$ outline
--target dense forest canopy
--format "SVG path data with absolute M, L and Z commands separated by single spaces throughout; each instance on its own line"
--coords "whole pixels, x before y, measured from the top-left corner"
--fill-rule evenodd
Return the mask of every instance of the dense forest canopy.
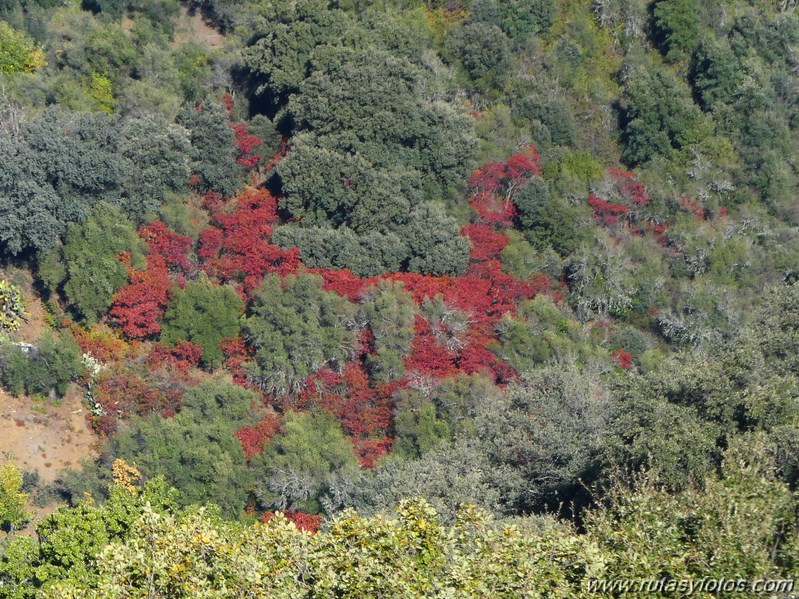
M 19 464 L 24 447 L 0 447 L 7 458 L 0 479 L 0 597 L 354 597 L 375 596 L 576 597 L 597 595 L 588 582 L 627 576 L 682 581 L 713 578 L 793 580 L 799 576 L 799 11 L 793 0 L 247 0 L 0 0 L 0 399 L 42 414 L 68 406 L 84 411 L 95 449 L 50 479 Z

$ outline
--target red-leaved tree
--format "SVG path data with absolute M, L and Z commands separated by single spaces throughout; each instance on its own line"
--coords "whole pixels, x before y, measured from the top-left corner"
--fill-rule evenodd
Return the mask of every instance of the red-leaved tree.
M 116 293 L 109 313 L 111 317 L 121 328 L 124 334 L 132 338 L 148 338 L 161 332 L 161 320 L 166 309 L 172 284 L 164 257 L 156 253 L 147 257 L 147 269 L 137 270 L 129 267 L 130 283 Z

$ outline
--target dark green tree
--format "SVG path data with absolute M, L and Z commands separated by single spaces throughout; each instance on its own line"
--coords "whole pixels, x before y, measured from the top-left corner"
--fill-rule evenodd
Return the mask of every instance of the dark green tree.
M 492 512 L 503 513 L 506 502 L 512 501 L 514 490 L 524 484 L 515 471 L 509 467 L 495 464 L 490 461 L 482 445 L 474 441 L 464 440 L 452 444 L 446 443 L 437 446 L 428 451 L 419 459 L 388 459 L 378 465 L 372 476 L 357 476 L 341 477 L 334 486 L 331 498 L 340 501 L 343 506 L 353 506 L 363 513 L 387 512 L 398 498 L 413 496 L 423 496 L 433 505 L 444 521 L 453 521 L 460 507 L 467 504 L 473 504 Z
M 310 268 L 348 269 L 361 276 L 375 276 L 385 272 L 398 272 L 408 259 L 408 250 L 406 244 L 396 233 L 372 231 L 360 236 L 353 232 L 349 227 L 343 226 L 336 229 L 328 226 L 313 226 L 303 227 L 291 224 L 287 224 L 276 229 L 271 241 L 280 246 L 289 248 L 296 245 L 300 250 L 303 263 Z
M 693 54 L 690 77 L 695 92 L 703 108 L 707 110 L 713 110 L 721 105 L 731 102 L 742 77 L 739 61 L 726 38 L 709 37 L 702 42 Z
M 588 369 L 578 370 L 574 365 L 563 363 L 527 373 L 494 404 L 481 406 L 476 422 L 477 432 L 491 461 L 515 469 L 523 483 L 511 496 L 517 502 L 515 509 L 523 512 L 570 501 L 580 494 L 580 480 L 590 480 L 597 475 L 601 447 L 601 435 L 606 425 L 611 397 L 598 377 L 598 372 Z
M 656 156 L 670 157 L 674 151 L 700 142 L 708 133 L 708 126 L 698 108 L 693 102 L 687 88 L 666 69 L 657 67 L 646 68 L 638 67 L 631 74 L 626 82 L 622 99 L 624 160 L 632 165 L 638 165 Z
M 457 275 L 463 272 L 468 264 L 470 248 L 470 242 L 467 237 L 461 236 L 455 219 L 447 215 L 440 204 L 426 203 L 414 208 L 409 217 L 409 222 L 397 232 L 408 246 L 410 255 L 407 265 L 408 270 L 435 275 Z
M 302 0 L 298 3 L 278 2 L 273 5 L 268 16 L 260 22 L 253 40 L 242 52 L 242 63 L 250 80 L 249 84 L 254 95 L 258 97 L 273 111 L 286 104 L 291 94 L 296 93 L 301 83 L 311 72 L 311 63 L 316 47 L 326 45 L 339 45 L 349 40 L 347 34 L 353 30 L 353 19 L 346 12 L 333 8 L 328 0 Z
M 654 4 L 653 15 L 655 34 L 655 41 L 668 60 L 675 61 L 687 57 L 695 47 L 703 22 L 702 5 L 696 0 L 660 0 Z
M 218 104 L 208 101 L 195 106 L 188 106 L 182 110 L 177 119 L 178 123 L 189 131 L 191 146 L 191 170 L 197 174 L 199 178 L 197 185 L 201 191 L 213 191 L 231 197 L 241 184 L 243 177 L 243 169 L 236 161 L 236 150 L 234 133 L 229 124 L 228 116 L 223 107 Z
M 52 291 L 62 288 L 69 305 L 79 317 L 89 323 L 95 322 L 107 312 L 111 305 L 114 294 L 128 282 L 127 266 L 119 259 L 122 253 L 129 252 L 132 264 L 137 267 L 143 267 L 143 258 L 147 245 L 138 237 L 134 225 L 119 207 L 100 202 L 82 224 L 70 224 L 66 237 L 65 244 L 41 259 L 40 275 Z
M 500 88 L 509 78 L 512 65 L 512 56 L 508 38 L 498 26 L 484 23 L 467 23 L 460 28 L 452 31 L 446 42 L 446 53 L 460 64 L 464 70 L 471 85 L 478 90 L 483 91 Z
M 513 199 L 518 211 L 517 217 L 520 229 L 524 232 L 528 240 L 539 250 L 550 246 L 562 256 L 568 256 L 578 247 L 584 236 L 579 223 L 579 211 L 562 198 L 551 196 L 547 182 L 539 177 L 533 177 L 520 188 Z
M 123 123 L 119 151 L 129 164 L 125 186 L 127 191 L 124 206 L 125 210 L 140 220 L 158 210 L 167 194 L 179 192 L 187 188 L 190 173 L 189 164 L 191 148 L 188 132 L 184 128 L 174 124 L 169 124 L 154 116 L 146 116 L 142 118 L 129 120 Z
M 542 124 L 551 142 L 557 145 L 572 145 L 575 140 L 575 131 L 574 120 L 568 102 L 562 97 L 556 96 L 550 91 L 543 90 L 533 92 L 517 101 L 513 109 L 517 115 L 534 126 L 538 123 Z M 536 137 L 536 142 L 547 141 L 540 140 Z
M 401 377 L 404 373 L 404 361 L 409 352 L 414 335 L 413 325 L 417 307 L 410 293 L 404 290 L 401 283 L 393 283 L 389 281 L 380 281 L 374 286 L 366 290 L 361 298 L 362 304 L 358 315 L 360 323 L 370 328 L 374 336 L 375 353 L 367 358 L 367 365 L 372 376 L 378 380 L 385 381 Z
M 6 252 L 15 255 L 27 250 L 50 249 L 66 231 L 67 224 L 82 221 L 101 198 L 113 201 L 119 198 L 125 169 L 124 162 L 117 153 L 119 139 L 117 120 L 103 113 L 71 113 L 52 107 L 32 119 L 21 129 L 19 137 L 3 137 L 0 141 L 0 209 L 0 238 Z
M 335 227 L 347 226 L 357 234 L 363 235 L 371 231 L 383 231 L 405 221 L 412 205 L 422 200 L 418 186 L 418 174 L 405 167 L 395 165 L 389 168 L 379 168 L 362 155 L 327 147 L 325 142 L 313 134 L 305 133 L 293 137 L 291 151 L 279 164 L 277 170 L 281 178 L 283 192 L 287 194 L 280 204 L 305 226 L 331 225 Z
M 4 343 L 0 348 L 0 380 L 5 388 L 16 395 L 26 394 L 45 396 L 53 393 L 58 397 L 63 397 L 67 392 L 69 383 L 77 378 L 82 371 L 81 352 L 71 335 L 67 333 L 57 336 L 47 332 L 40 337 L 33 348 L 27 351 L 14 344 Z
M 454 377 L 444 380 L 432 385 L 433 389 L 404 390 L 399 393 L 396 400 L 395 415 L 395 443 L 393 447 L 393 454 L 402 458 L 417 458 L 442 443 L 452 442 L 459 439 L 468 439 L 476 437 L 475 418 L 481 406 L 488 406 L 499 401 L 500 390 L 486 376 L 458 374 Z

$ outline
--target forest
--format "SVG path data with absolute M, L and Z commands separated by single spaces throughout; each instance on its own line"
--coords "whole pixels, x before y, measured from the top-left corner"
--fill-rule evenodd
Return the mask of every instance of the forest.
M 790 597 L 799 564 L 799 2 L 783 0 L 0 0 L 0 424 L 34 435 L 37 424 L 73 415 L 80 424 L 43 456 L 49 473 L 29 465 L 37 440 L 0 443 L 0 598 L 498 597 L 687 596 L 673 591 L 596 591 L 590 581 L 623 579 L 783 581 L 770 589 L 709 590 L 691 597 Z M 50 463 L 72 444 L 82 460 Z

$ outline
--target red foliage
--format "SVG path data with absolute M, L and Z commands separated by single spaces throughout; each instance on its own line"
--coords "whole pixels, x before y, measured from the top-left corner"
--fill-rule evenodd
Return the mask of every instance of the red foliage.
M 622 349 L 618 349 L 612 353 L 613 358 L 614 358 L 619 366 L 620 367 L 625 370 L 630 368 L 632 364 L 633 357 L 630 353 Z
M 154 368 L 166 366 L 177 369 L 179 372 L 187 373 L 190 368 L 197 366 L 203 354 L 203 349 L 200 345 L 184 340 L 179 340 L 174 348 L 169 348 L 161 343 L 157 343 L 153 344 L 147 358 L 147 364 Z
M 147 256 L 147 268 L 142 271 L 130 269 L 130 283 L 116 293 L 109 313 L 113 320 L 121 326 L 125 335 L 135 338 L 145 338 L 159 333 L 161 329 L 160 321 L 165 311 L 168 301 L 169 290 L 172 285 L 164 257 L 159 254 Z
M 113 416 L 103 415 L 90 415 L 88 418 L 90 425 L 95 432 L 102 438 L 108 438 L 112 436 L 116 433 L 118 426 L 118 421 Z
M 219 211 L 212 216 L 212 225 L 201 233 L 198 255 L 203 262 L 203 267 L 209 274 L 228 281 L 239 281 L 243 292 L 248 295 L 257 287 L 265 274 L 273 272 L 283 275 L 296 271 L 299 265 L 299 251 L 295 248 L 286 250 L 273 245 L 268 241 L 272 231 L 271 224 L 277 220 L 277 201 L 266 189 L 247 188 L 236 200 L 232 212 Z
M 150 245 L 150 255 L 159 254 L 171 268 L 180 268 L 184 272 L 190 271 L 191 266 L 188 256 L 192 243 L 191 238 L 177 233 L 171 230 L 161 221 L 157 220 L 139 230 L 139 236 Z
M 478 192 L 471 197 L 469 201 L 471 206 L 475 212 L 477 222 L 491 225 L 495 227 L 510 227 L 516 214 L 516 206 L 512 201 L 504 199 L 495 194 L 484 192 Z
M 203 353 L 203 348 L 198 344 L 183 340 L 179 340 L 171 352 L 173 356 L 177 361 L 188 364 L 192 366 L 196 366 L 202 357 Z
M 90 330 L 87 330 L 73 323 L 69 328 L 82 352 L 90 354 L 95 358 L 103 362 L 109 362 L 121 359 L 128 353 L 129 347 L 123 340 L 114 335 L 111 331 L 96 327 Z
M 472 246 L 471 253 L 471 259 L 475 261 L 482 261 L 494 258 L 499 258 L 502 251 L 508 244 L 508 237 L 503 233 L 494 231 L 490 226 L 470 224 L 465 226 L 461 230 L 461 234 L 469 237 Z
M 385 385 L 371 386 L 368 376 L 360 361 L 348 363 L 340 374 L 325 367 L 308 379 L 302 392 L 295 398 L 283 398 L 282 410 L 321 408 L 328 412 L 340 422 L 344 430 L 351 438 L 357 455 L 365 467 L 372 467 L 377 459 L 388 450 L 391 444 L 387 437 L 393 418 L 393 396 L 400 384 L 397 380 Z
M 241 428 L 236 431 L 236 435 L 240 442 L 244 451 L 247 460 L 261 453 L 266 443 L 273 438 L 280 428 L 280 423 L 279 416 L 275 414 L 267 414 L 262 421 L 255 425 L 249 425 Z
M 317 532 L 323 521 L 321 516 L 300 511 L 285 510 L 283 513 L 288 520 L 292 521 L 299 530 L 307 531 L 313 533 Z M 271 511 L 266 511 L 261 517 L 262 522 L 269 522 L 275 516 L 275 512 Z
M 256 149 L 263 144 L 263 140 L 257 136 L 249 132 L 246 124 L 240 122 L 231 124 L 234 131 L 235 141 L 238 151 L 237 162 L 248 168 L 254 168 L 260 161 L 262 156 L 254 151 Z
M 245 387 L 247 383 L 247 378 L 242 365 L 252 357 L 249 349 L 241 337 L 226 338 L 221 344 L 221 348 L 226 358 L 225 365 L 232 374 L 234 382 Z
M 233 109 L 235 105 L 235 101 L 233 97 L 230 93 L 226 92 L 222 96 L 222 101 L 228 114 L 231 114 Z
M 143 415 L 173 407 L 166 394 L 144 381 L 139 375 L 127 372 L 110 373 L 102 377 L 94 389 L 93 394 L 96 402 L 100 404 L 108 416 L 117 417 L 127 417 L 133 414 Z
M 683 208 L 689 211 L 699 218 L 704 220 L 708 217 L 708 213 L 701 205 L 698 199 L 682 198 L 679 201 L 679 205 Z
M 356 453 L 362 466 L 370 469 L 374 467 L 379 459 L 390 452 L 394 440 L 387 438 L 381 439 L 366 439 L 368 440 L 357 439 L 353 440 L 353 445 Z
M 405 369 L 409 372 L 415 372 L 441 378 L 451 375 L 456 371 L 455 360 L 455 353 L 440 345 L 437 340 L 429 324 L 421 315 L 416 315 L 414 326 L 415 334 L 412 344 L 410 354 L 405 362 Z
M 389 430 L 392 419 L 392 403 L 391 396 L 370 387 L 368 376 L 359 362 L 349 362 L 340 375 L 324 368 L 314 376 L 300 400 L 303 407 L 319 406 L 332 414 L 342 425 L 347 434 L 353 437 L 363 439 L 371 439 L 385 435 Z
M 510 157 L 504 162 L 495 162 L 485 163 L 472 174 L 469 180 L 469 186 L 476 192 L 486 192 L 490 194 L 499 194 L 507 200 L 511 199 L 516 189 L 527 179 L 531 176 L 540 174 L 538 163 L 540 156 L 533 145 L 528 147 Z
M 619 221 L 621 215 L 628 213 L 629 209 L 627 205 L 620 203 L 612 203 L 602 199 L 591 193 L 588 198 L 587 202 L 594 211 L 594 217 L 597 222 L 606 225 L 611 225 Z
M 356 354 L 364 356 L 366 355 L 375 353 L 375 337 L 371 327 L 366 327 L 358 334 Z
M 214 214 L 224 209 L 226 201 L 224 196 L 216 192 L 210 191 L 203 197 L 200 204 L 202 208 L 210 214 Z
M 624 199 L 634 205 L 647 205 L 651 203 L 645 185 L 635 180 L 635 174 L 629 171 L 616 167 L 609 167 L 608 172 L 614 180 L 617 189 Z
M 332 291 L 343 297 L 347 298 L 351 301 L 356 301 L 365 289 L 377 280 L 376 278 L 361 278 L 354 274 L 348 269 L 337 270 L 317 268 L 315 269 L 309 269 L 309 272 L 317 274 L 323 277 L 323 289 L 327 291 Z

